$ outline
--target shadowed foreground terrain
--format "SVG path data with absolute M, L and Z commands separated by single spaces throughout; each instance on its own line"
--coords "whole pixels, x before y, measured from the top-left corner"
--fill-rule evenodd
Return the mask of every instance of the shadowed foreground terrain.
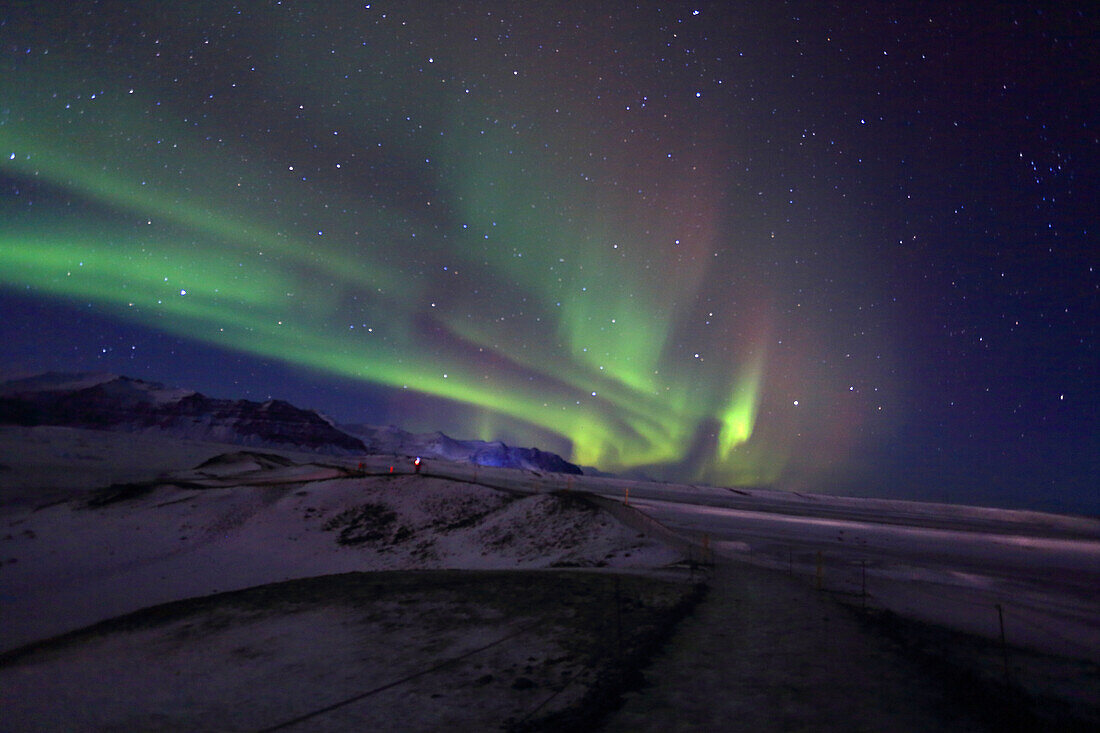
M 4 689 L 4 728 L 15 730 L 269 729 L 283 727 L 302 730 L 377 730 L 396 725 L 399 730 L 484 729 L 541 730 L 587 728 L 613 704 L 624 689 L 639 682 L 638 669 L 700 597 L 701 588 L 690 583 L 625 575 L 571 571 L 514 572 L 418 571 L 343 574 L 291 581 L 156 606 L 0 655 L 0 689 Z

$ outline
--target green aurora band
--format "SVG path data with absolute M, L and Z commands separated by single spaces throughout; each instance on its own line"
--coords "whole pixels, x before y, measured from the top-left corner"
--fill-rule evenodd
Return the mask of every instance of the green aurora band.
M 278 154 L 230 133 L 232 121 L 172 111 L 140 84 L 108 74 L 96 83 L 65 83 L 80 76 L 56 54 L 31 59 L 42 83 L 16 86 L 1 80 L 0 169 L 44 192 L 32 208 L 6 203 L 0 228 L 0 287 L 98 306 L 133 322 L 224 348 L 467 405 L 479 437 L 555 435 L 571 448 L 570 460 L 612 471 L 679 466 L 680 476 L 725 483 L 772 483 L 782 475 L 790 450 L 789 424 L 779 420 L 763 440 L 755 440 L 769 384 L 776 388 L 775 403 L 789 398 L 782 385 L 797 380 L 789 364 L 769 370 L 772 310 L 759 292 L 735 293 L 748 314 L 717 323 L 704 341 L 687 342 L 684 325 L 704 319 L 722 285 L 711 271 L 719 235 L 717 193 L 670 181 L 631 162 L 629 149 L 611 161 L 592 161 L 587 177 L 577 177 L 579 134 L 564 123 L 545 131 L 561 144 L 536 146 L 512 127 L 484 121 L 517 116 L 501 109 L 518 103 L 446 105 L 415 84 L 409 93 L 434 109 L 449 134 L 418 137 L 389 130 L 394 177 L 409 176 L 414 161 L 429 160 L 419 173 L 426 182 L 403 203 L 356 195 L 354 164 L 298 165 L 294 149 Z M 351 126 L 317 101 L 310 129 L 337 131 L 365 151 L 370 131 L 398 124 L 392 110 L 363 91 L 361 120 Z M 617 182 L 614 167 L 629 169 L 663 198 L 683 205 L 656 209 Z M 324 87 L 301 81 L 293 85 L 303 100 Z M 681 166 L 704 166 L 699 155 Z

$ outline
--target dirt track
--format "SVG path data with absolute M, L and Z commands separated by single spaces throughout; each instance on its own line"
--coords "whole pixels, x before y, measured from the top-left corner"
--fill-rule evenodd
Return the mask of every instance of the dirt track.
M 847 608 L 800 579 L 748 565 L 727 563 L 717 567 L 707 599 L 678 628 L 670 643 L 645 672 L 649 685 L 628 695 L 624 706 L 600 730 L 615 733 L 717 730 L 728 731 L 914 731 L 1095 730 L 1100 713 L 1094 702 L 1070 703 L 1063 689 L 1057 699 L 1045 698 L 1014 680 L 1008 688 L 1002 684 L 999 647 L 982 638 Z M 1079 661 L 1031 654 L 1026 660 L 1033 679 L 1043 663 L 1055 674 L 1069 675 L 1077 687 L 1100 689 L 1100 676 Z

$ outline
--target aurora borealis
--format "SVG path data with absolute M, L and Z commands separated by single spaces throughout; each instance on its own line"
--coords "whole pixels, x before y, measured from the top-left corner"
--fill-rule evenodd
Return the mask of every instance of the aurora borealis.
M 1072 13 L 934 14 L 809 3 L 177 3 L 22 3 L 0 15 L 0 282 L 9 372 L 96 368 L 182 384 L 224 396 L 276 396 L 350 422 L 378 422 L 543 447 L 581 464 L 683 480 L 863 493 L 924 486 L 924 496 L 1067 506 L 1096 476 L 1095 438 L 1095 200 L 1095 104 L 1081 85 L 1095 67 L 1095 42 L 1058 35 L 1090 20 Z M 1062 462 L 1048 475 L 1031 449 Z

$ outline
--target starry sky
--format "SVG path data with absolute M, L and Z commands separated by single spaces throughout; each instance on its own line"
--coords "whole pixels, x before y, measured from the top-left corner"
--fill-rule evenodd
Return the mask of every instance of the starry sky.
M 6 2 L 0 17 L 0 378 L 53 370 L 103 370 L 189 387 L 220 397 L 279 398 L 349 421 L 539 446 L 586 466 L 684 481 L 1100 513 L 1098 396 L 1098 12 L 1071 4 L 818 2 L 236 2 Z

